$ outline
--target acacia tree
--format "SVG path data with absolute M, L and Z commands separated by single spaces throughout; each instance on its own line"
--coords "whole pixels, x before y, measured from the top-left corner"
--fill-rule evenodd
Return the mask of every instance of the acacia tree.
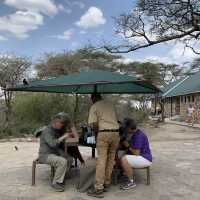
M 0 87 L 3 92 L 4 99 L 6 108 L 6 122 L 9 122 L 9 117 L 11 113 L 11 104 L 13 93 L 12 91 L 7 91 L 6 88 L 15 86 L 23 77 L 26 71 L 31 64 L 28 60 L 27 58 L 19 57 L 12 55 L 2 55 L 0 58 Z
M 60 75 L 66 75 L 71 73 L 78 72 L 82 69 L 108 69 L 112 71 L 116 69 L 117 64 L 114 60 L 121 58 L 121 56 L 117 56 L 115 55 L 109 54 L 106 52 L 93 50 L 92 48 L 84 48 L 78 50 L 74 52 L 68 51 L 70 52 L 55 53 L 45 54 L 35 67 L 37 71 L 39 79 L 40 78 L 45 78 L 52 77 Z
M 195 59 L 194 59 L 192 63 L 190 64 L 191 72 L 193 72 L 200 71 L 200 57 L 199 57 Z
M 71 51 L 67 52 L 67 51 L 59 53 L 57 53 L 45 54 L 44 56 L 35 67 L 37 71 L 39 79 L 40 78 L 46 78 L 53 77 L 61 75 L 66 75 L 71 73 L 78 72 L 83 69 L 106 69 L 112 71 L 117 69 L 117 67 L 118 63 L 114 61 L 122 57 L 110 54 L 106 52 L 101 51 L 97 51 L 92 48 L 83 48 L 73 52 Z M 83 103 L 84 99 L 80 96 L 76 95 L 74 95 L 75 100 L 73 118 L 76 123 L 77 119 L 80 109 L 80 104 Z
M 114 46 L 111 44 L 106 44 L 105 47 L 109 52 L 116 53 L 126 53 L 134 51 L 143 48 L 162 43 L 170 41 L 180 41 L 184 43 L 186 47 L 191 48 L 195 54 L 200 54 L 200 52 L 195 48 L 200 38 L 200 0 L 138 0 L 136 6 L 130 13 L 126 13 L 121 15 L 115 19 L 116 25 L 116 34 L 123 36 L 124 40 L 121 44 Z

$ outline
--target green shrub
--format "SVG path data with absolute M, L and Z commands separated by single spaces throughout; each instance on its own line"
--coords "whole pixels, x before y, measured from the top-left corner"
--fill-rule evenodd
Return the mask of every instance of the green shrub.
M 67 112 L 70 114 L 72 114 L 73 107 L 72 100 L 70 97 L 61 95 L 50 94 L 46 94 L 40 93 L 42 94 L 31 94 L 23 96 L 17 96 L 14 101 L 13 109 L 16 120 L 19 120 L 23 122 L 42 123 L 40 124 L 48 123 L 53 115 L 57 113 L 62 111 Z
M 77 128 L 80 127 L 80 123 L 84 123 L 87 122 L 88 114 L 89 109 L 91 105 L 87 95 L 83 96 L 84 95 L 78 96 L 77 110 L 75 110 L 76 101 L 76 97 L 73 95 L 56 94 L 40 93 L 17 93 L 13 100 L 13 112 L 11 120 L 9 127 L 3 123 L 0 124 L 0 138 L 11 137 L 23 137 L 28 134 L 33 134 L 37 128 L 48 124 L 53 116 L 59 112 L 65 112 L 69 113 L 71 117 L 77 123 Z M 118 103 L 121 98 L 116 96 L 116 103 L 114 100 L 114 104 L 117 105 L 117 109 L 119 118 L 121 120 L 126 117 L 135 118 L 136 122 L 140 124 L 148 120 L 149 112 L 148 110 L 139 110 L 132 107 L 130 103 L 126 104 Z

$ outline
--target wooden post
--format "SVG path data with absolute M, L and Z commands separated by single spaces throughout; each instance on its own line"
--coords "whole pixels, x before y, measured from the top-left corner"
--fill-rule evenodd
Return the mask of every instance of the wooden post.
M 35 186 L 35 180 L 36 176 L 35 178 L 36 174 L 36 166 L 37 162 L 35 159 L 32 164 L 32 186 Z
M 78 94 L 75 94 L 75 100 L 74 113 L 73 119 L 75 124 L 76 124 L 77 120 L 78 104 L 79 104 Z
M 95 147 L 92 147 L 92 158 L 95 158 Z
M 97 90 L 97 85 L 95 83 L 94 88 L 94 93 L 95 93 L 99 92 Z
M 165 121 L 165 117 L 164 104 L 164 99 L 161 98 L 161 103 L 160 101 L 161 109 L 161 121 L 164 122 Z
M 171 118 L 173 115 L 173 98 L 171 96 Z
M 150 185 L 150 167 L 147 167 L 147 185 Z
M 154 115 L 158 114 L 157 113 L 157 108 L 156 110 L 157 106 L 157 96 L 155 94 L 155 98 L 153 99 L 155 99 L 154 106 Z
M 64 145 L 65 145 L 64 151 L 64 155 L 67 160 L 68 154 L 68 145 L 66 141 Z

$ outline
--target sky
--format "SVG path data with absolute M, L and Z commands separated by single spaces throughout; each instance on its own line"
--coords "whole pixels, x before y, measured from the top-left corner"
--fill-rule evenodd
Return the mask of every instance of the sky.
M 123 13 L 129 12 L 135 5 L 136 0 L 55 0 L 0 0 L 0 53 L 13 53 L 17 55 L 30 57 L 34 60 L 38 59 L 47 52 L 61 52 L 67 50 L 74 50 L 83 47 L 89 43 L 96 45 L 101 45 L 104 41 L 109 42 L 116 41 L 120 38 L 115 33 L 114 17 L 116 17 Z M 176 63 L 181 65 L 185 62 L 191 62 L 196 56 L 191 50 L 187 49 L 184 51 L 183 45 L 179 43 L 169 43 L 167 44 L 162 44 L 151 47 L 126 54 L 123 54 L 124 58 L 123 62 L 140 61 L 152 61 L 168 63 Z

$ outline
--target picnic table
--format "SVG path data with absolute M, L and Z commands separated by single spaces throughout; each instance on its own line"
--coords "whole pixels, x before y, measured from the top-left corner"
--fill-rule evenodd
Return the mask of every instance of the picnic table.
M 66 140 L 65 143 L 65 156 L 67 159 L 68 153 L 68 147 L 71 146 L 79 146 L 90 147 L 92 150 L 92 158 L 95 158 L 95 152 L 96 144 L 88 144 L 84 143 L 80 140 L 77 138 L 70 138 Z

